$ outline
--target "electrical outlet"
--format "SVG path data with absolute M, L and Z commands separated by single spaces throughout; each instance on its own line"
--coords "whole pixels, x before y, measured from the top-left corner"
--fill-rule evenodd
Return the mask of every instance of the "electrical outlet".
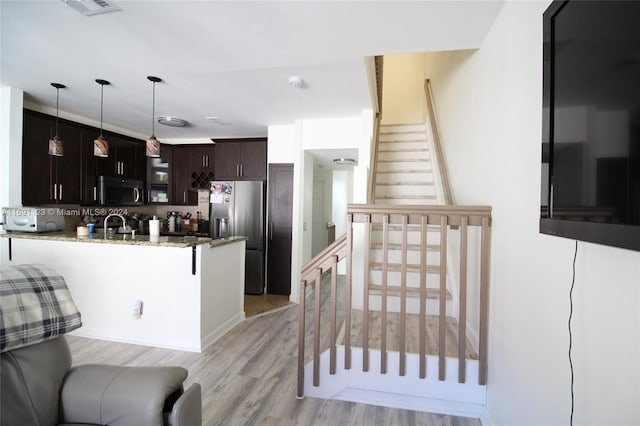
M 143 302 L 140 300 L 135 300 L 134 302 L 133 313 L 133 317 L 136 319 L 140 319 L 142 315 L 143 311 Z

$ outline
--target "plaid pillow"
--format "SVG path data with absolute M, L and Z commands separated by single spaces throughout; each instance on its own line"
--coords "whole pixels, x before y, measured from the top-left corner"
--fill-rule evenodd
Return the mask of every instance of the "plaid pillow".
M 82 326 L 81 317 L 74 303 L 63 277 L 53 270 L 43 265 L 36 264 L 11 266 L 0 272 L 0 353 L 55 338 Z

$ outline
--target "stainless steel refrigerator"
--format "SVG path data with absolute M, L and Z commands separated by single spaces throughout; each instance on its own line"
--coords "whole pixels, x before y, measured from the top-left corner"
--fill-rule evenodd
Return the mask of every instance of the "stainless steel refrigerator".
M 245 293 L 252 294 L 262 294 L 264 290 L 265 272 L 265 186 L 263 181 L 211 181 L 210 186 L 210 206 L 209 210 L 210 228 L 209 233 L 213 239 L 235 236 L 244 236 L 248 238 L 246 244 L 245 277 Z

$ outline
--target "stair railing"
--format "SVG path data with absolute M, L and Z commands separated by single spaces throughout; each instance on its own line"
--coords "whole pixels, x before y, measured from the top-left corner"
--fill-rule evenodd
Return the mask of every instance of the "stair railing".
M 427 239 L 427 233 L 434 229 L 440 232 L 439 254 L 440 276 L 437 290 L 439 298 L 437 343 L 438 353 L 438 380 L 445 380 L 447 330 L 446 285 L 447 244 L 455 234 L 447 231 L 457 226 L 455 233 L 459 234 L 456 242 L 459 247 L 459 279 L 460 297 L 458 303 L 458 383 L 466 382 L 467 314 L 467 292 L 469 288 L 478 294 L 478 385 L 486 385 L 487 371 L 488 292 L 491 206 L 406 206 L 349 204 L 347 215 L 347 233 L 304 266 L 301 273 L 299 317 L 298 376 L 297 397 L 304 396 L 305 339 L 306 335 L 305 313 L 307 288 L 313 293 L 314 310 L 313 333 L 313 386 L 320 386 L 320 344 L 321 324 L 326 324 L 321 317 L 321 292 L 325 274 L 331 274 L 329 305 L 329 374 L 336 374 L 337 334 L 337 290 L 338 262 L 346 258 L 343 325 L 344 369 L 351 369 L 351 330 L 359 325 L 352 324 L 352 299 L 354 283 L 353 274 L 354 256 L 362 256 L 363 274 L 362 326 L 363 371 L 369 371 L 369 337 L 370 253 L 372 230 L 374 226 L 382 229 L 382 260 L 381 359 L 381 374 L 387 371 L 387 342 L 386 301 L 390 287 L 387 281 L 389 269 L 389 231 L 392 226 L 401 229 L 401 261 L 399 349 L 399 373 L 404 376 L 406 371 L 406 311 L 408 258 L 409 245 L 407 238 L 409 227 L 420 231 L 419 246 L 420 259 L 419 310 L 419 378 L 425 378 L 427 373 L 426 352 L 428 335 L 427 330 L 427 275 L 429 268 L 427 252 L 430 248 Z M 363 253 L 354 253 L 354 223 L 364 227 Z M 476 282 L 468 282 L 476 275 L 468 273 L 468 255 L 479 258 L 479 271 Z M 479 229 L 479 238 L 475 235 L 470 238 L 471 228 Z
M 426 99 L 427 115 L 427 126 L 431 131 L 431 135 L 436 153 L 437 162 L 437 166 L 439 170 L 443 190 L 444 204 L 449 205 L 455 204 L 453 194 L 449 180 L 448 172 L 442 146 L 438 122 L 435 108 L 435 104 L 432 90 L 430 80 L 426 78 L 424 86 Z

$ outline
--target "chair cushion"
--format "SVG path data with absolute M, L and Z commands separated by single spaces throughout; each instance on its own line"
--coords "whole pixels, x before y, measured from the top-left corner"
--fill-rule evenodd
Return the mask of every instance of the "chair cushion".
M 43 265 L 19 265 L 7 267 L 0 272 L 0 353 L 55 338 L 81 326 L 81 317 L 72 299 L 63 277 L 51 269 Z

